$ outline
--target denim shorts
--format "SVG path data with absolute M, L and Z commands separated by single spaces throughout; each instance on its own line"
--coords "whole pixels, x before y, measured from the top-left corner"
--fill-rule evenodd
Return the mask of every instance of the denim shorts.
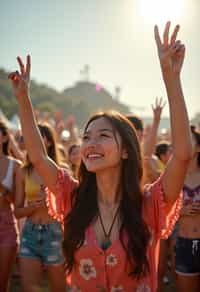
M 190 276 L 195 275 L 200 275 L 200 238 L 196 239 L 182 238 L 184 237 L 178 237 L 176 241 L 175 252 L 176 256 L 175 259 L 176 273 L 182 275 Z
M 55 221 L 49 224 L 35 224 L 29 219 L 27 219 L 23 228 L 21 239 L 20 246 L 19 256 L 25 258 L 37 259 L 41 261 L 45 265 L 58 265 L 64 263 L 64 258 L 62 250 L 62 246 L 63 234 L 60 222 Z

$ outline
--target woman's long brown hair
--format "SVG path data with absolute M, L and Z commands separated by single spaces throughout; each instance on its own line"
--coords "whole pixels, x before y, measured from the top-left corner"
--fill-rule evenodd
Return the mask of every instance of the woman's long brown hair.
M 56 142 L 56 137 L 54 129 L 52 128 L 50 124 L 46 123 L 39 123 L 38 126 L 41 136 L 46 138 L 49 143 L 49 145 L 46 150 L 49 157 L 59 165 L 60 163 L 60 158 L 58 148 Z M 30 173 L 34 167 L 29 158 L 27 154 L 26 161 L 26 162 L 24 166 L 24 169 L 28 171 L 28 173 Z
M 131 265 L 130 276 L 137 277 L 145 276 L 149 271 L 149 266 L 146 254 L 148 244 L 150 237 L 150 233 L 147 226 L 144 221 L 142 215 L 142 206 L 143 196 L 141 184 L 143 174 L 141 153 L 139 144 L 135 130 L 129 121 L 122 115 L 116 112 L 104 112 L 92 116 L 86 125 L 85 130 L 86 131 L 90 123 L 95 120 L 102 117 L 108 120 L 113 127 L 114 133 L 118 133 L 121 137 L 122 145 L 126 150 L 128 154 L 128 159 L 123 159 L 122 163 L 121 178 L 122 199 L 120 202 L 120 214 L 122 224 L 120 230 L 120 241 L 127 255 L 127 259 Z M 72 210 L 65 219 L 64 238 L 63 246 L 66 258 L 67 270 L 68 274 L 72 271 L 75 260 L 74 256 L 76 251 L 80 248 L 84 241 L 85 232 L 88 227 L 98 215 L 97 191 L 96 174 L 88 171 L 82 161 L 79 172 L 79 187 L 73 192 L 72 199 Z M 128 236 L 128 245 L 124 240 L 124 230 Z
M 2 148 L 4 155 L 9 155 L 8 145 L 9 143 L 8 130 L 7 126 L 6 125 L 3 121 L 0 121 L 0 131 L 1 131 L 3 136 L 7 136 L 8 138 L 5 142 L 3 142 Z

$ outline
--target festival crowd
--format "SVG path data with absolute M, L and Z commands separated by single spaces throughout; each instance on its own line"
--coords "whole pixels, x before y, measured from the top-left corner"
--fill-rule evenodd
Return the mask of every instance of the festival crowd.
M 154 33 L 163 81 L 166 89 L 170 115 L 170 130 L 165 133 L 158 132 L 163 108 L 165 104 L 162 99 L 156 98 L 155 103 L 152 107 L 153 123 L 145 127 L 141 118 L 135 115 L 120 113 L 112 110 L 93 114 L 88 120 L 84 128 L 79 130 L 73 115 L 65 120 L 59 113 L 53 117 L 35 111 L 31 102 L 30 82 L 31 58 L 28 54 L 25 64 L 18 56 L 19 71 L 11 72 L 9 77 L 18 106 L 21 126 L 21 130 L 12 132 L 2 120 L 0 123 L 0 292 L 9 292 L 9 284 L 13 276 L 13 266 L 18 274 L 22 291 L 26 292 L 43 291 L 41 284 L 45 272 L 47 276 L 49 289 L 53 292 L 163 292 L 168 282 L 173 282 L 177 292 L 200 292 L 200 132 L 196 125 L 190 125 L 181 82 L 181 73 L 185 56 L 185 46 L 177 37 L 180 28 L 177 24 L 170 34 L 170 22 L 166 22 L 162 38 L 156 25 L 154 29 Z

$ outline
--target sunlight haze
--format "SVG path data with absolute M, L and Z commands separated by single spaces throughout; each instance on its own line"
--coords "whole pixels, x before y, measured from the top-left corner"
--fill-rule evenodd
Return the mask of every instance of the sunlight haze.
M 153 34 L 153 27 L 155 23 L 160 24 L 162 29 L 165 21 L 171 19 L 173 26 L 180 22 L 181 28 L 179 37 L 186 46 L 186 58 L 182 76 L 185 95 L 190 117 L 194 116 L 196 112 L 200 111 L 200 88 L 199 84 L 200 66 L 199 56 L 200 48 L 199 28 L 200 24 L 200 0 L 194 0 L 156 0 L 61 0 L 55 1 L 51 0 L 19 1 L 4 1 L 0 0 L 0 33 L 1 37 L 0 66 L 7 70 L 17 70 L 16 56 L 20 55 L 24 58 L 29 52 L 32 57 L 32 70 L 31 75 L 33 79 L 40 83 L 44 83 L 59 90 L 63 89 L 74 84 L 83 77 L 81 73 L 85 65 L 89 65 L 88 79 L 106 88 L 114 96 L 116 85 L 121 88 L 120 100 L 131 107 L 133 112 L 144 115 L 151 115 L 151 106 L 156 96 L 163 96 L 166 100 L 166 95 L 161 76 Z M 164 115 L 168 115 L 168 106 L 164 111 Z

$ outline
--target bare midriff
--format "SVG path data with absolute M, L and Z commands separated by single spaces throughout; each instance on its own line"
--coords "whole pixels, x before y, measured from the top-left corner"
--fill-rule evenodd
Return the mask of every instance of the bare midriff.
M 179 220 L 179 236 L 186 238 L 197 239 L 195 238 L 200 238 L 200 214 L 194 214 L 196 215 L 188 216 L 181 216 Z
M 53 222 L 55 220 L 48 214 L 48 210 L 47 206 L 43 206 L 38 208 L 37 209 L 32 215 L 28 217 L 34 224 L 49 224 Z M 29 201 L 28 204 L 29 206 Z M 30 204 L 32 203 L 31 201 Z

